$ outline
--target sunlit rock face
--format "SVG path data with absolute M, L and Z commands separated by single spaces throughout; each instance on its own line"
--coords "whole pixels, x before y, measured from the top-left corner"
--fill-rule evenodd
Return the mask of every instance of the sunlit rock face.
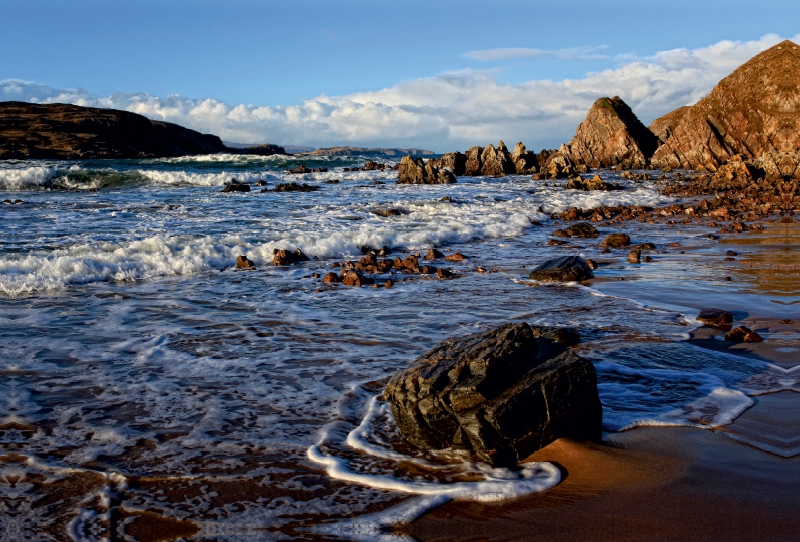
M 798 179 L 800 159 L 800 48 L 794 43 L 787 40 L 758 55 L 740 67 L 718 84 L 709 95 L 688 110 L 655 153 L 652 162 L 657 167 L 704 169 L 714 171 L 736 154 L 762 169 L 769 178 Z

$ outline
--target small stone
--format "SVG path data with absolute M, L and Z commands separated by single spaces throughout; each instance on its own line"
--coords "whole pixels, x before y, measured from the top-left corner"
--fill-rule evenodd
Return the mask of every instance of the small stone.
M 647 263 L 651 263 L 655 260 L 652 257 L 648 256 L 644 256 L 642 261 Z
M 598 266 L 597 262 L 595 260 L 589 259 L 587 257 L 586 261 L 591 270 L 596 270 Z
M 702 309 L 698 315 L 697 320 L 711 326 L 722 326 L 731 325 L 733 321 L 733 315 L 730 313 L 720 309 L 710 308 L 708 309 Z
M 456 252 L 456 253 L 445 256 L 445 260 L 447 261 L 454 262 L 459 262 L 465 260 L 466 258 L 464 255 L 459 252 Z
M 563 257 L 550 260 L 538 266 L 530 273 L 529 278 L 545 282 L 580 282 L 594 278 L 592 270 L 584 259 L 578 256 L 565 256 Z
M 392 288 L 394 284 L 394 282 L 390 279 L 386 281 L 384 285 L 385 288 Z
M 637 250 L 633 250 L 629 252 L 628 257 L 628 261 L 631 263 L 637 263 L 635 264 L 641 263 L 641 251 Z
M 364 278 L 361 273 L 355 270 L 351 269 L 346 272 L 342 282 L 348 286 L 355 286 L 360 287 L 366 283 Z
M 441 268 L 440 267 L 437 271 L 438 278 L 443 279 L 453 278 L 453 274 L 451 271 Z

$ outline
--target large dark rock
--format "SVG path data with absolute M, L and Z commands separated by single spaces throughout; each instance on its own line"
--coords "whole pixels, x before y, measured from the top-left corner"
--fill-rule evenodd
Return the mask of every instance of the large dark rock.
M 596 373 L 593 364 L 580 358 L 562 343 L 546 337 L 547 333 L 523 323 L 505 325 L 489 332 L 445 340 L 428 353 L 416 359 L 409 368 L 394 375 L 387 385 L 385 393 L 403 437 L 408 441 L 427 450 L 473 450 L 480 459 L 497 466 L 514 464 L 557 438 L 600 439 L 601 433 L 602 409 L 597 390 Z
M 578 256 L 565 256 L 556 259 L 548 260 L 534 269 L 529 276 L 532 279 L 547 282 L 568 282 L 575 281 L 579 282 L 594 278 L 593 272 L 587 261 Z
M 121 110 L 93 108 L 64 104 L 35 104 L 20 102 L 0 102 L 0 160 L 19 159 L 94 159 L 153 158 L 238 151 L 226 147 L 217 136 L 204 134 L 170 123 L 152 120 L 137 114 Z

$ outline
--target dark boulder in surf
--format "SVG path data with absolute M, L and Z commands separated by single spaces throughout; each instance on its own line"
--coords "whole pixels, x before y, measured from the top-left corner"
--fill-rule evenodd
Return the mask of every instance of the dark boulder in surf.
M 566 256 L 555 259 L 548 260 L 531 271 L 529 278 L 544 282 L 580 282 L 594 278 L 593 272 L 586 260 L 578 256 Z
M 546 336 L 543 330 L 520 324 L 508 324 L 488 332 L 445 340 L 426 354 L 416 359 L 409 368 L 392 376 L 385 392 L 403 437 L 413 444 L 427 450 L 471 450 L 482 460 L 496 466 L 511 466 L 559 437 L 599 440 L 601 435 L 602 409 L 598 394 L 596 371 L 591 363 L 579 357 L 563 343 Z

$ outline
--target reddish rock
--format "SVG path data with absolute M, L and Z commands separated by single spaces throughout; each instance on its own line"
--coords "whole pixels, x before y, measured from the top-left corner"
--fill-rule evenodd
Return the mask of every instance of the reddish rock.
M 448 261 L 455 262 L 459 262 L 465 260 L 466 258 L 464 255 L 459 252 L 445 256 L 445 260 Z
M 398 179 L 397 184 L 449 184 L 457 182 L 455 176 L 451 170 L 437 168 L 434 160 L 429 160 L 426 164 L 422 158 L 415 159 L 410 156 L 404 156 L 401 161 L 398 168 Z
M 732 324 L 733 320 L 733 315 L 730 313 L 720 309 L 712 309 L 702 309 L 697 317 L 698 321 L 710 326 L 728 326 Z
M 444 256 L 444 254 L 438 250 L 434 248 L 432 248 L 428 250 L 428 251 L 425 258 L 429 260 L 435 260 Z
M 641 263 L 641 251 L 639 250 L 631 250 L 628 255 L 628 261 L 631 263 L 637 263 L 635 264 Z
M 330 272 L 323 277 L 322 282 L 325 283 L 336 283 L 340 282 L 340 277 L 336 273 Z
M 725 336 L 725 341 L 753 343 L 762 342 L 763 340 L 756 332 L 745 326 L 740 326 L 728 332 Z
M 254 263 L 245 256 L 241 255 L 236 258 L 236 268 L 248 269 L 254 267 Z
M 437 271 L 438 278 L 443 279 L 453 278 L 453 274 L 451 271 L 441 268 L 440 267 Z
M 626 234 L 618 233 L 608 235 L 606 238 L 600 245 L 601 247 L 610 248 L 618 248 L 630 245 L 630 237 Z
M 692 109 L 688 106 L 683 106 L 654 120 L 648 128 L 659 140 L 659 145 L 663 144 L 672 134 L 675 129 L 689 110 Z
M 666 141 L 655 153 L 652 163 L 663 168 L 680 168 L 703 169 L 713 172 L 737 155 L 763 169 L 768 177 L 780 180 L 790 177 L 800 179 L 800 50 L 796 44 L 787 40 L 752 58 L 719 83 L 710 93 L 687 111 Z
M 361 273 L 355 270 L 351 269 L 346 271 L 344 277 L 342 281 L 345 285 L 350 286 L 355 286 L 360 287 L 367 283 L 365 279 Z

